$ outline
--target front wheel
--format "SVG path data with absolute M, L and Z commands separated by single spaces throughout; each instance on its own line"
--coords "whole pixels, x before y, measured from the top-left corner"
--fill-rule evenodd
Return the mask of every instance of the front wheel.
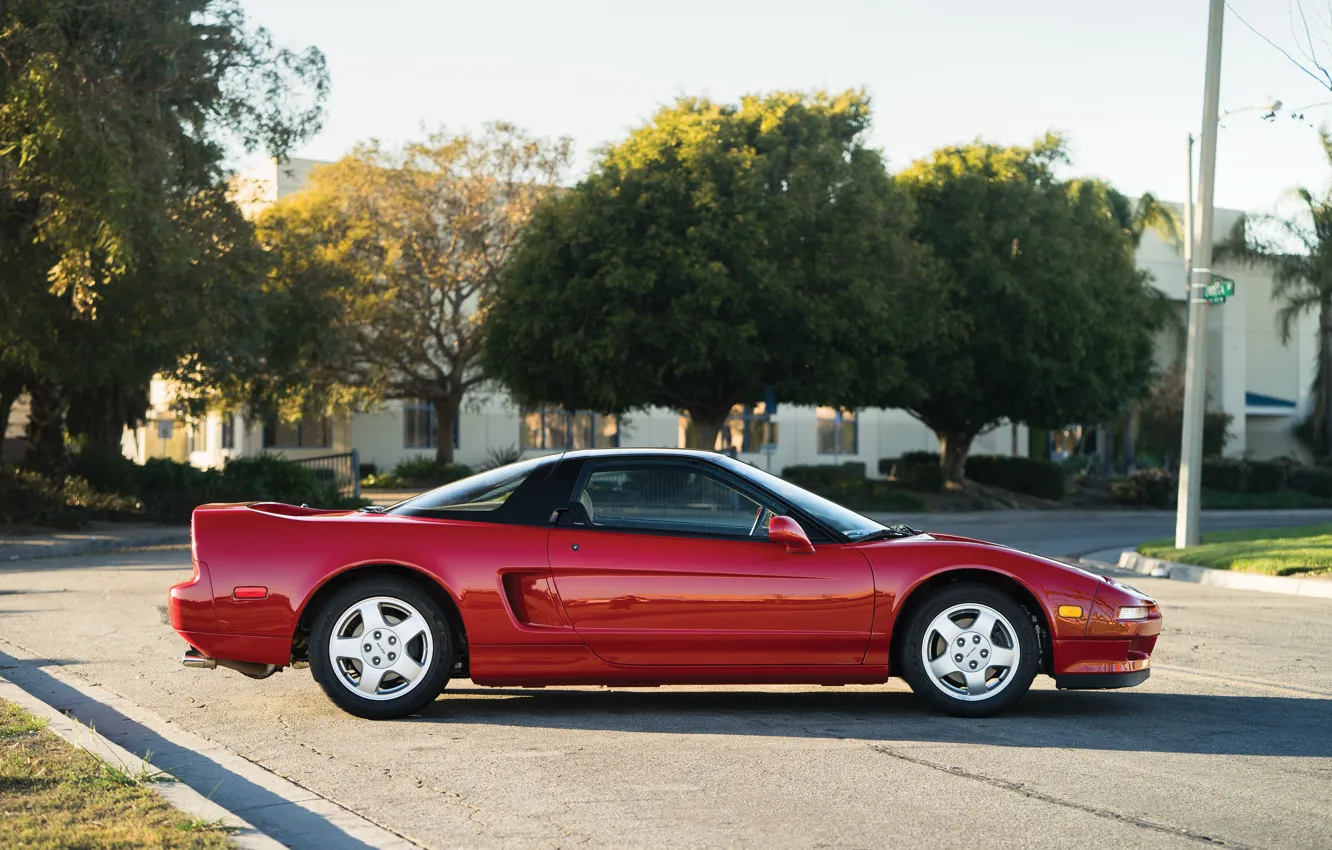
M 1007 594 L 989 585 L 959 582 L 934 591 L 912 615 L 900 653 L 903 676 L 920 698 L 948 714 L 967 717 L 986 717 L 1007 709 L 1027 692 L 1038 670 L 1038 639 L 1029 615 Z
M 416 583 L 393 577 L 379 577 L 356 581 L 334 594 L 322 607 L 313 624 L 309 653 L 311 672 L 331 700 L 350 714 L 367 719 L 393 719 L 413 714 L 431 703 L 445 687 L 455 654 L 451 630 L 439 605 Z

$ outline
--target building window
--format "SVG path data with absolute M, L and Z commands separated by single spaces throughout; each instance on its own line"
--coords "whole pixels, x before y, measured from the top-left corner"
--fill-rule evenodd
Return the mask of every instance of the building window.
M 331 421 L 326 417 L 304 417 L 294 422 L 282 421 L 276 418 L 270 418 L 265 421 L 263 432 L 263 444 L 265 448 L 327 448 L 331 446 Z
M 817 412 L 817 453 L 827 455 L 854 455 L 858 453 L 858 425 L 856 411 L 829 407 L 818 407 Z
M 185 425 L 186 450 L 187 454 L 199 451 L 205 451 L 207 448 L 207 430 L 204 423 L 200 422 L 192 422 Z
M 436 420 L 434 404 L 420 399 L 408 399 L 403 401 L 404 438 L 404 448 L 436 448 Z M 455 417 L 453 425 L 453 445 L 456 450 L 460 443 L 460 417 Z
M 226 413 L 221 416 L 220 427 L 220 448 L 224 450 L 231 450 L 235 449 L 235 438 L 236 434 L 235 423 L 236 418 L 234 414 Z
M 520 449 L 525 450 L 550 450 L 555 451 L 594 448 L 613 448 L 619 446 L 619 425 L 617 416 L 586 411 L 568 411 L 558 408 L 541 408 L 523 412 L 520 427 Z

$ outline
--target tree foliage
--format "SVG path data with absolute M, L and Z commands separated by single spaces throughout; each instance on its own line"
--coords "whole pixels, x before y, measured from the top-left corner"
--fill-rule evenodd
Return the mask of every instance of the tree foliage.
M 1276 321 L 1283 343 L 1289 343 L 1302 316 L 1314 312 L 1318 317 L 1317 365 L 1311 388 L 1314 403 L 1312 412 L 1299 431 L 1319 455 L 1332 454 L 1332 190 L 1317 193 L 1304 187 L 1294 190 L 1303 207 L 1302 215 L 1293 218 L 1259 215 L 1242 219 L 1223 247 L 1224 253 L 1241 261 L 1261 265 L 1270 270 L 1273 280 L 1272 299 L 1278 306 Z M 1332 135 L 1325 130 L 1319 134 L 1328 163 L 1332 166 Z
M 1050 134 L 1029 147 L 1005 147 L 981 142 L 942 149 L 899 174 L 899 181 L 915 203 L 917 214 L 912 237 L 931 250 L 938 268 L 919 284 L 944 294 L 943 322 L 962 331 L 963 345 L 948 337 L 930 337 L 931 344 L 912 361 L 929 388 L 928 396 L 907 408 L 940 437 L 943 463 L 954 481 L 961 478 L 967 453 L 975 436 L 1005 420 L 1052 427 L 1072 422 L 1104 421 L 1146 388 L 1152 369 L 1152 334 L 1163 314 L 1161 300 L 1134 262 L 1134 212 L 1121 195 L 1094 180 L 1060 180 L 1055 171 L 1068 160 L 1060 137 Z
M 910 395 L 906 356 L 931 314 L 897 300 L 914 268 L 914 249 L 907 237 L 910 206 L 886 173 L 880 154 L 864 145 L 870 104 L 861 92 L 835 95 L 787 93 L 747 97 L 735 105 L 687 97 L 662 110 L 625 140 L 604 150 L 588 178 L 540 207 L 499 287 L 486 355 L 491 369 L 522 401 L 615 412 L 656 405 L 687 411 L 692 421 L 691 443 L 709 448 L 732 405 L 760 401 L 770 389 L 783 402 L 858 405 L 873 386 L 888 394 Z
M 207 355 L 231 329 L 246 326 L 242 311 L 253 298 L 253 236 L 225 192 L 224 154 L 229 143 L 280 155 L 318 128 L 327 82 L 322 55 L 312 49 L 297 53 L 276 47 L 264 30 L 248 30 L 236 0 L 9 0 L 0 17 L 0 284 L 6 309 L 0 315 L 0 391 L 19 382 L 32 393 L 36 466 L 58 477 L 62 468 L 64 411 L 73 404 L 72 426 L 116 443 L 125 420 L 142 414 L 150 376 Z
M 487 378 L 478 361 L 497 280 L 535 206 L 553 191 L 570 158 L 570 141 L 536 140 L 508 124 L 493 124 L 477 135 L 436 136 L 394 151 L 371 142 L 335 164 L 315 170 L 309 188 L 274 205 L 259 218 L 260 235 L 278 261 L 270 288 L 295 303 L 310 304 L 330 318 L 324 332 L 292 336 L 285 358 L 311 365 L 310 376 L 349 399 L 370 402 L 385 398 L 421 398 L 434 406 L 438 460 L 452 462 L 452 430 L 465 396 Z

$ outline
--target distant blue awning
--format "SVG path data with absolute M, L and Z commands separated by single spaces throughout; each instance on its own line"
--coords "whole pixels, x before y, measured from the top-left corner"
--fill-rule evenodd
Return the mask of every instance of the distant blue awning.
M 1297 405 L 1295 401 L 1283 399 L 1252 392 L 1246 392 L 1245 397 L 1246 407 L 1283 408 L 1293 411 Z

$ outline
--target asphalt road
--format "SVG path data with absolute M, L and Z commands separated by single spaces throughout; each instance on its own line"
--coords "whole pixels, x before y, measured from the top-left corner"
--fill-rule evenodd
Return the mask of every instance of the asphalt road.
M 253 682 L 232 671 L 190 671 L 178 665 L 182 644 L 163 621 L 164 590 L 188 574 L 188 552 L 179 548 L 0 564 L 0 653 L 36 655 L 44 667 L 89 680 L 424 845 L 435 847 L 930 847 L 963 844 L 991 847 L 1330 847 L 1332 838 L 1332 601 L 1232 591 L 1146 578 L 1133 582 L 1160 599 L 1167 619 L 1150 681 L 1135 690 L 1058 694 L 1044 678 L 1016 709 L 1001 717 L 971 722 L 926 713 L 902 684 L 848 688 L 737 687 L 612 690 L 595 688 L 487 689 L 456 681 L 421 718 L 375 724 L 346 716 L 329 703 L 304 670 Z M 1043 534 L 1056 555 L 1088 550 L 1139 525 L 1041 526 L 1010 518 L 988 536 L 1014 543 Z M 981 534 L 984 524 L 936 523 L 939 529 Z

